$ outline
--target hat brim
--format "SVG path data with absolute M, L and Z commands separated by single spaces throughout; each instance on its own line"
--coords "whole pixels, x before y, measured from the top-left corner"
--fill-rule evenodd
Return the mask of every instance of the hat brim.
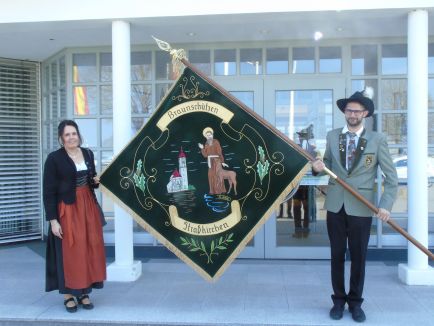
M 361 104 L 368 112 L 367 116 L 365 117 L 371 117 L 374 111 L 374 108 L 372 100 L 368 99 L 364 99 L 346 98 L 344 99 L 338 99 L 336 103 L 339 109 L 344 113 L 344 111 L 348 103 L 355 102 Z

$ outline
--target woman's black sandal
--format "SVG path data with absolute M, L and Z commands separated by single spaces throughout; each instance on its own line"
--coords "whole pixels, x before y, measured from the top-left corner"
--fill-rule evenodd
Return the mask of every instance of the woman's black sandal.
M 79 297 L 77 297 L 77 300 L 78 304 L 82 305 L 83 309 L 85 309 L 90 310 L 94 308 L 94 307 L 93 303 L 83 303 L 84 298 L 85 299 L 89 299 L 90 300 L 89 296 L 86 294 Z
M 77 305 L 75 301 L 74 297 L 71 297 L 71 298 L 64 300 L 64 304 L 67 312 L 73 313 L 77 311 Z M 67 302 L 71 302 L 71 301 L 75 303 L 75 305 L 70 307 L 66 305 L 69 303 Z

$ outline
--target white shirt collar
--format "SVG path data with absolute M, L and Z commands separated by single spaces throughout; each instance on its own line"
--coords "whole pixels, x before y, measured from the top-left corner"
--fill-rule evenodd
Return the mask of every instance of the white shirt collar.
M 364 126 L 361 126 L 361 128 L 355 132 L 358 138 L 359 137 L 360 137 L 363 132 L 364 128 Z M 348 127 L 349 126 L 345 125 L 342 130 L 342 133 L 345 134 L 349 131 Z

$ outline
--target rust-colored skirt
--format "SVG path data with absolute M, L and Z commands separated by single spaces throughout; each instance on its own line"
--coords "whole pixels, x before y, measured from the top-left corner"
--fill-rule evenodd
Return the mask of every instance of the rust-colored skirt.
M 88 186 L 77 187 L 76 194 L 76 200 L 74 204 L 67 205 L 62 202 L 59 203 L 59 218 L 63 233 L 62 250 L 65 287 L 72 289 L 84 289 L 90 287 L 93 283 L 105 281 L 106 277 L 106 267 L 104 243 L 99 209 L 96 205 L 95 200 Z

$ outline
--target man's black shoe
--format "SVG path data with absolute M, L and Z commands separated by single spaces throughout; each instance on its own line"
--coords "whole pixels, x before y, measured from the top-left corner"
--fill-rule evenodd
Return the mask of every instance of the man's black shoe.
M 356 307 L 349 308 L 350 313 L 351 312 L 353 320 L 360 323 L 365 321 L 366 320 L 366 316 L 364 312 L 361 307 L 356 306 Z
M 339 305 L 335 304 L 331 309 L 329 314 L 331 319 L 338 320 L 342 318 L 343 316 L 344 306 Z

